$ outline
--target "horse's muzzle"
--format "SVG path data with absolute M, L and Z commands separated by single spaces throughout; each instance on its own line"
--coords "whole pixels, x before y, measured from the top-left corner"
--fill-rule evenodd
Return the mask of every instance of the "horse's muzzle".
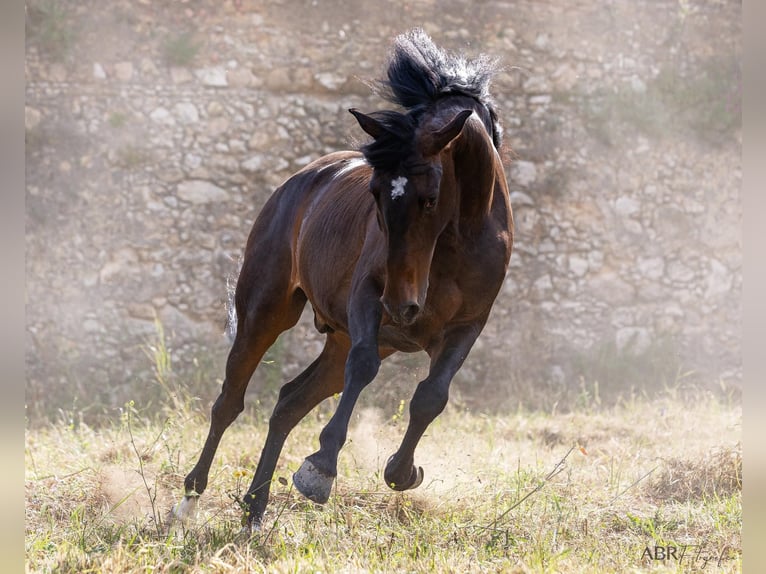
M 395 306 L 391 306 L 385 302 L 383 302 L 384 308 L 395 324 L 400 325 L 409 325 L 414 322 L 420 312 L 421 306 L 415 301 L 408 301 Z

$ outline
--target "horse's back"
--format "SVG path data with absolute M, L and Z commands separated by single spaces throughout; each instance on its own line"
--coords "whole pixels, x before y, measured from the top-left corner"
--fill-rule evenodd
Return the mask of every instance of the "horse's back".
M 294 174 L 276 189 L 267 201 L 253 224 L 246 251 L 251 251 L 251 245 L 275 239 L 294 250 L 299 250 L 298 242 L 305 242 L 305 224 L 316 217 L 315 213 L 319 211 L 326 216 L 328 203 L 348 201 L 348 172 L 365 165 L 360 153 L 344 151 L 332 153 L 318 159 Z M 335 205 L 330 211 L 343 211 L 343 206 Z M 364 195 L 353 193 L 353 188 L 350 195 Z

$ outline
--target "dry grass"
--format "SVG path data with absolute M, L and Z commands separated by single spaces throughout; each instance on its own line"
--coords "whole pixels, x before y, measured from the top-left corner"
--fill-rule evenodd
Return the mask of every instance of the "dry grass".
M 304 457 L 316 449 L 318 432 L 331 414 L 331 403 L 310 416 L 292 433 L 277 470 L 263 531 L 248 542 L 239 538 L 240 511 L 234 499 L 244 494 L 266 433 L 264 417 L 242 417 L 226 434 L 195 522 L 167 533 L 161 522 L 181 491 L 183 474 L 191 467 L 206 433 L 205 416 L 181 409 L 160 424 L 126 412 L 110 429 L 56 426 L 26 432 L 26 552 L 28 572 L 133 572 L 661 572 L 739 572 L 741 568 L 741 408 L 709 397 L 677 402 L 670 393 L 658 401 L 558 415 L 522 412 L 490 416 L 449 408 L 429 429 L 415 460 L 427 472 L 422 487 L 407 493 L 394 493 L 383 486 L 382 467 L 403 434 L 406 423 L 398 414 L 360 408 L 339 461 L 339 477 L 331 500 L 322 508 L 299 497 L 288 481 Z M 652 560 L 643 553 L 657 546 L 689 549 L 682 559 Z
M 741 446 L 738 442 L 735 446 L 723 446 L 712 449 L 707 456 L 695 459 L 675 458 L 665 460 L 661 471 L 652 482 L 652 491 L 657 502 L 682 502 L 719 497 L 728 497 L 742 491 L 742 455 Z

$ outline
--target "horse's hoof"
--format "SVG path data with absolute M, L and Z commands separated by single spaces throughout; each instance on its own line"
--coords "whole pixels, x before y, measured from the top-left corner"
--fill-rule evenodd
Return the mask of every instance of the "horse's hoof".
M 322 504 L 326 503 L 329 498 L 333 483 L 334 477 L 327 475 L 314 466 L 307 458 L 293 475 L 293 482 L 299 492 L 307 498 L 317 503 Z
M 195 493 L 185 495 L 171 511 L 170 520 L 171 523 L 178 521 L 184 523 L 195 516 L 197 508 L 197 503 L 199 499 L 199 495 Z
M 252 517 L 249 511 L 243 514 L 241 521 L 242 528 L 239 532 L 239 537 L 250 537 L 255 534 L 260 532 L 262 527 L 262 517 Z
M 397 483 L 393 481 L 388 482 L 389 487 L 396 491 L 402 491 L 414 489 L 422 484 L 424 476 L 424 472 L 422 467 L 417 467 L 413 465 L 410 477 L 408 481 L 401 483 Z
M 409 486 L 409 489 L 414 489 L 421 485 L 423 481 L 424 477 L 424 472 L 422 467 L 418 466 L 416 474 L 417 474 L 415 480 L 411 486 Z
M 261 525 L 260 521 L 251 521 L 245 520 L 242 527 L 237 535 L 238 539 L 246 541 L 256 534 L 260 533 L 261 529 Z

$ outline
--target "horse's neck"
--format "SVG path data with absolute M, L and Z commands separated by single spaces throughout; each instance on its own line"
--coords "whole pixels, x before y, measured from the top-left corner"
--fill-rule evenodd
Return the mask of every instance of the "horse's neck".
M 497 154 L 491 139 L 480 120 L 474 116 L 468 122 L 452 149 L 452 156 L 454 168 L 454 175 L 460 200 L 459 224 L 461 231 L 469 232 L 481 226 L 486 217 L 488 217 L 492 203 L 496 176 Z

